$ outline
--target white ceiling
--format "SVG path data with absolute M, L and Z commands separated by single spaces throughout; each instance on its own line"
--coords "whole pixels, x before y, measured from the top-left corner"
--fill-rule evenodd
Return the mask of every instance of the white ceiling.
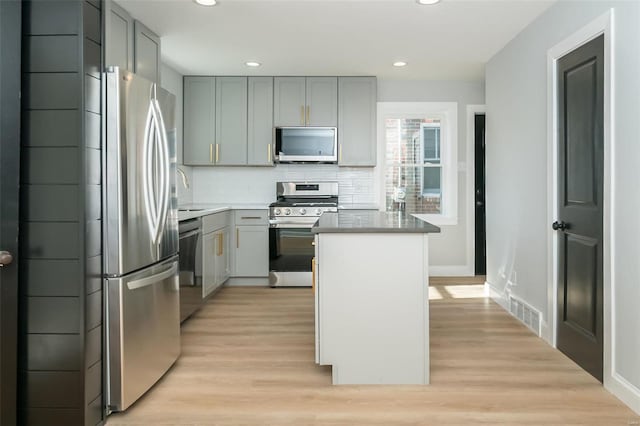
M 216 7 L 202 7 L 189 0 L 118 0 L 120 5 L 162 37 L 162 59 L 183 74 L 218 75 L 373 75 L 383 78 L 429 80 L 483 80 L 485 63 L 517 34 L 554 2 L 550 0 L 444 0 L 435 6 L 422 6 L 411 0 L 220 0 Z M 260 68 L 252 69 L 244 65 L 249 59 L 263 63 Z M 400 60 L 408 62 L 405 68 L 394 68 L 391 63 Z

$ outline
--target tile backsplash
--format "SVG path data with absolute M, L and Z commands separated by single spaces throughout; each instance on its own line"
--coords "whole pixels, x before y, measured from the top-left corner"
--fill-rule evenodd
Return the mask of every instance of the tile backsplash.
M 192 202 L 197 203 L 269 203 L 275 200 L 275 184 L 279 181 L 339 181 L 339 196 L 342 203 L 378 203 L 378 191 L 375 187 L 375 168 L 347 168 L 334 165 L 301 165 L 295 164 L 287 165 L 283 164 L 275 167 L 217 167 L 213 168 L 197 167 L 189 168 L 192 174 L 192 187 L 193 191 Z

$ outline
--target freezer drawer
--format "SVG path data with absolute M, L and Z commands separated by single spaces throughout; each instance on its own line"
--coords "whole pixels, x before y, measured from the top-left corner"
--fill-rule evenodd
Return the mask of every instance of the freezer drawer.
M 172 365 L 180 355 L 180 335 L 178 257 L 159 263 L 141 271 L 119 278 L 107 279 L 108 299 L 108 344 L 109 366 L 109 394 L 108 401 L 109 409 L 113 411 L 121 411 L 126 409 L 148 390 Z

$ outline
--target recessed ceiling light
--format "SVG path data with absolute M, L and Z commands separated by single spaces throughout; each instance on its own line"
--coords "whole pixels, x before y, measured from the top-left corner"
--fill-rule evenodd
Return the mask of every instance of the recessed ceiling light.
M 395 67 L 403 67 L 407 65 L 407 63 L 403 61 L 396 61 L 398 62 L 394 62 L 393 65 Z
M 198 4 L 204 6 L 213 6 L 217 4 L 217 0 L 193 0 Z
M 425 5 L 432 5 L 440 2 L 440 0 L 416 0 L 418 4 Z
M 254 61 L 248 61 L 244 64 L 247 66 L 252 67 L 257 67 L 261 66 L 261 63 Z

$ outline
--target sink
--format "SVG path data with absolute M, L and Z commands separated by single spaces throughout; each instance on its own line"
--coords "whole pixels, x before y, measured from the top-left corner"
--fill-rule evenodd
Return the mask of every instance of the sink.
M 200 208 L 178 208 L 178 211 L 183 212 L 195 212 L 204 210 L 206 209 Z

